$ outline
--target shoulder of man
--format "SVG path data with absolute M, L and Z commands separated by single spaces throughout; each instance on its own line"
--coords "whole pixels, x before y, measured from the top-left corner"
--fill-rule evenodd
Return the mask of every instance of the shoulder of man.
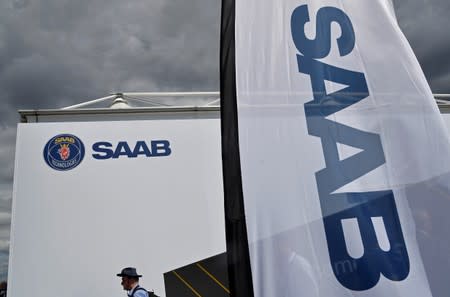
M 137 288 L 134 292 L 133 297 L 149 297 L 149 295 L 151 296 L 148 291 L 144 288 L 142 287 Z

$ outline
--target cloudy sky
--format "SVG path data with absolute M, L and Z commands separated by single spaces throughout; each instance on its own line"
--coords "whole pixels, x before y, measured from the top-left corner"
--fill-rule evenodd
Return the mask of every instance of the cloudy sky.
M 218 57 L 219 38 L 220 0 L 8 0 L 1 0 L 0 5 L 0 251 L 0 280 L 6 277 L 7 267 L 15 140 L 18 109 L 58 108 L 104 96 L 112 92 L 149 91 L 214 91 L 219 89 Z M 394 0 L 397 17 L 421 64 L 434 93 L 450 93 L 450 0 Z

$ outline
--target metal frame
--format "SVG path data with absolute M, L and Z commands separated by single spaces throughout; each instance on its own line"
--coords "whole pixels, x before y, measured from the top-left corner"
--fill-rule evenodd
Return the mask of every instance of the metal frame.
M 92 100 L 62 108 L 62 110 L 70 110 L 72 109 L 83 108 L 90 105 L 110 100 L 115 100 L 119 98 L 130 100 L 134 100 L 147 103 L 150 105 L 164 106 L 168 106 L 168 105 L 151 100 L 138 97 L 164 98 L 171 97 L 184 97 L 182 98 L 191 97 L 215 97 L 213 101 L 207 103 L 206 106 L 212 105 L 220 101 L 220 99 L 216 99 L 220 96 L 220 93 L 216 91 L 217 92 L 135 92 L 117 93 L 104 97 Z
M 35 117 L 36 121 L 39 117 L 44 116 L 84 115 L 112 115 L 160 113 L 178 113 L 215 112 L 220 112 L 220 92 L 216 91 L 212 92 L 137 92 L 117 93 L 104 97 L 69 106 L 59 109 L 22 110 L 18 110 L 21 117 L 21 122 L 25 123 L 28 122 L 28 117 Z M 170 106 L 156 101 L 153 99 L 164 98 L 168 97 L 197 98 L 206 98 L 210 97 L 214 98 L 207 103 L 200 106 Z M 91 105 L 107 101 L 113 102 L 118 99 L 143 102 L 148 104 L 148 107 L 134 107 L 117 109 L 105 108 L 85 108 Z M 433 94 L 441 113 L 450 113 L 450 94 Z

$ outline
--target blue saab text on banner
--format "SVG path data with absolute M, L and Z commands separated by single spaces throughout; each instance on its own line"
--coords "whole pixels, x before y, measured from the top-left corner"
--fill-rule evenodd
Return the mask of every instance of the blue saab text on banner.
M 291 17 L 291 31 L 294 43 L 298 51 L 297 58 L 299 72 L 310 77 L 314 99 L 304 105 L 309 135 L 320 137 L 326 166 L 315 174 L 332 269 L 337 280 L 346 288 L 359 291 L 367 290 L 377 285 L 381 274 L 392 281 L 400 281 L 406 279 L 410 270 L 409 259 L 392 190 L 369 192 L 345 193 L 334 193 L 335 191 L 377 168 L 385 163 L 385 156 L 379 135 L 341 124 L 325 118 L 363 100 L 370 96 L 364 73 L 344 69 L 318 61 L 330 54 L 332 40 L 331 25 L 334 21 L 340 26 L 341 36 L 336 39 L 340 57 L 348 55 L 354 50 L 356 38 L 351 20 L 346 13 L 336 7 L 324 7 L 318 10 L 316 18 L 316 39 L 307 39 L 304 28 L 310 20 L 307 5 L 301 5 L 294 10 Z M 347 251 L 342 222 L 348 219 L 356 219 L 359 227 L 364 253 L 361 258 L 355 259 Z M 390 250 L 384 250 L 380 247 L 373 221 L 382 218 L 390 246 Z M 339 159 L 337 142 L 343 144 L 361 149 L 360 153 L 343 160 Z M 329 81 L 348 86 L 339 91 L 327 95 L 325 81 Z

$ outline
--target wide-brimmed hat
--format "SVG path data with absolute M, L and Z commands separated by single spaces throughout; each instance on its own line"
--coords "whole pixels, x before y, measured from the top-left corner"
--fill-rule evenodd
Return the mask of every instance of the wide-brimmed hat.
M 141 275 L 139 275 L 136 270 L 136 268 L 132 267 L 127 267 L 122 269 L 121 273 L 117 274 L 117 276 L 122 277 L 138 277 L 138 278 L 143 276 Z

